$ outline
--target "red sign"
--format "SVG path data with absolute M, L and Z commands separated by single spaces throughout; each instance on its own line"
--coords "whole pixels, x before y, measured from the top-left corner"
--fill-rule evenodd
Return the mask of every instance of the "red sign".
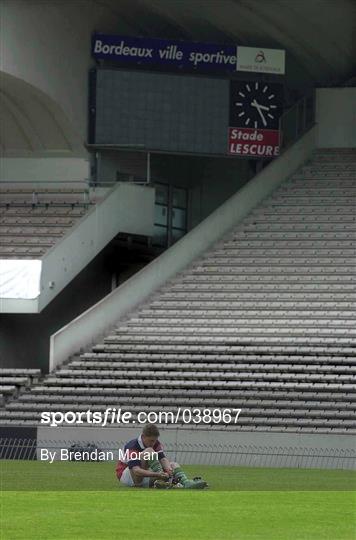
M 239 155 L 249 157 L 272 158 L 279 155 L 279 131 L 277 130 L 242 128 L 229 127 L 229 142 L 228 153 L 231 155 Z

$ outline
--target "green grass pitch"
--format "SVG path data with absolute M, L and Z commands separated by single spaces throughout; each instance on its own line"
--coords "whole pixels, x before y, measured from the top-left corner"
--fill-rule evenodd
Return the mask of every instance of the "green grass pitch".
M 0 540 L 131 540 L 139 538 L 161 540 L 320 540 L 356 540 L 356 472 L 341 470 L 240 468 L 234 467 L 189 466 L 184 467 L 190 475 L 198 474 L 206 478 L 212 488 L 203 491 L 130 489 L 120 486 L 116 480 L 113 463 L 70 463 L 56 462 L 52 465 L 40 462 L 1 461 L 1 515 Z

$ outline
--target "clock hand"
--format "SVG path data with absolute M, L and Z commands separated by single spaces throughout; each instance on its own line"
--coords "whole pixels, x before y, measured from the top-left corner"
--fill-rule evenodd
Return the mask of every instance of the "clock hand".
M 270 110 L 270 107 L 264 106 L 257 103 L 255 99 L 251 104 L 251 106 L 255 107 L 256 108 L 268 111 Z
M 251 106 L 255 107 L 257 110 L 262 120 L 264 126 L 267 126 L 267 123 L 263 114 L 261 110 L 261 106 L 254 100 L 251 104 Z

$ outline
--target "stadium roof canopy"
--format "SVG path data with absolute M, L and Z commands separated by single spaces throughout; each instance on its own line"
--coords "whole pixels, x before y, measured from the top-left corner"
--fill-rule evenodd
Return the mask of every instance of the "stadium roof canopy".
M 109 8 L 114 17 L 119 16 L 121 29 L 116 27 L 116 33 L 124 32 L 128 35 L 134 35 L 219 43 L 234 43 L 247 46 L 285 49 L 296 86 L 308 84 L 315 86 L 325 86 L 341 84 L 356 74 L 356 0 L 94 0 L 99 6 Z

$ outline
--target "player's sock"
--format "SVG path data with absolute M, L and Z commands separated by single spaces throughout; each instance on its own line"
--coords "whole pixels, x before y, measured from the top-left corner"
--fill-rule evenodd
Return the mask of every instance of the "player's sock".
M 159 461 L 157 460 L 150 460 L 149 463 L 149 469 L 156 473 L 164 471 Z
M 174 469 L 173 474 L 174 480 L 179 482 L 185 489 L 203 489 L 209 486 L 208 485 L 204 480 L 203 481 L 200 477 L 196 477 L 193 481 L 189 479 L 181 468 L 182 467 L 178 467 Z
M 190 482 L 190 481 L 181 467 L 177 467 L 173 470 L 173 474 L 174 480 L 180 483 L 181 483 L 184 487 L 186 483 Z

